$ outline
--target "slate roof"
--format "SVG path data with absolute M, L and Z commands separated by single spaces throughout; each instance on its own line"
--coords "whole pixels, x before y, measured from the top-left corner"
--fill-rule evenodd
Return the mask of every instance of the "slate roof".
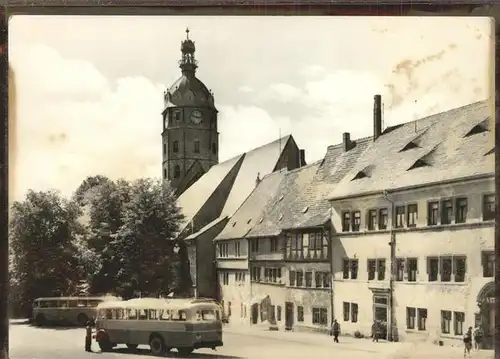
M 315 175 L 321 161 L 319 161 L 310 165 L 286 172 L 284 178 L 280 183 L 275 193 L 268 201 L 263 210 L 261 215 L 262 221 L 259 220 L 248 233 L 246 237 L 254 237 L 275 236 L 282 232 L 282 228 L 292 227 L 295 216 L 295 203 L 305 196 L 303 189 L 309 185 Z
M 222 210 L 221 217 L 232 216 L 255 188 L 257 176 L 260 172 L 260 179 L 274 171 L 281 155 L 289 141 L 293 141 L 293 137 L 289 135 L 282 138 L 257 148 L 211 167 L 207 173 L 206 173 L 178 197 L 178 204 L 185 217 L 183 224 L 181 226 L 181 232 L 185 229 L 207 201 L 218 186 L 234 167 L 237 166 L 241 159 L 242 162 L 232 186 L 228 191 L 226 201 Z M 204 226 L 209 223 L 196 223 Z
M 243 238 L 249 231 L 262 217 L 262 213 L 268 201 L 273 198 L 280 184 L 283 180 L 285 178 L 286 170 L 280 170 L 265 176 L 243 203 L 231 218 L 231 219 L 222 231 L 214 240 L 220 240 L 238 238 Z
M 233 187 L 229 195 L 221 215 L 232 216 L 255 188 L 258 173 L 261 178 L 274 170 L 285 146 L 292 137 L 289 135 L 265 145 L 257 148 L 246 153 L 244 160 L 239 170 L 238 175 L 234 182 Z
M 387 190 L 392 190 L 409 186 L 429 184 L 441 181 L 483 174 L 494 174 L 494 151 L 488 154 L 494 148 L 493 109 L 487 100 L 475 103 L 404 124 L 387 128 L 379 138 L 369 146 L 355 165 L 332 191 L 329 197 L 333 199 Z M 412 141 L 413 145 L 408 146 Z
M 189 240 L 195 239 L 200 235 L 202 234 L 217 224 L 227 219 L 227 216 L 222 216 L 209 223 L 196 232 L 191 234 L 184 239 Z

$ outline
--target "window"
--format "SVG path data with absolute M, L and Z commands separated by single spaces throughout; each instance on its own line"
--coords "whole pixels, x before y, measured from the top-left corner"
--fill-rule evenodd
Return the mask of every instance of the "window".
M 385 259 L 378 259 L 377 262 L 377 280 L 384 280 L 385 278 L 386 266 Z
M 342 215 L 342 232 L 348 232 L 350 229 L 350 213 L 348 212 L 344 212 Z
M 166 155 L 167 151 L 167 146 L 164 142 L 163 147 L 163 154 Z
M 377 222 L 377 210 L 369 210 L 368 215 L 368 230 L 375 230 Z
M 163 178 L 166 179 L 167 179 L 167 171 L 165 168 L 163 171 Z
M 303 322 L 304 320 L 304 310 L 303 306 L 297 306 L 297 321 L 299 322 Z
M 296 274 L 296 281 L 297 287 L 302 287 L 303 285 L 303 276 L 304 276 L 302 271 L 297 271 Z
M 326 238 L 322 232 L 313 232 L 308 234 L 308 258 L 315 259 L 324 259 L 328 258 L 328 242 Z
M 174 116 L 174 121 L 179 122 L 180 122 L 180 112 L 178 111 L 176 111 L 172 114 L 174 115 L 173 118 Z
M 215 154 L 217 153 L 217 147 L 215 143 L 212 143 L 212 153 Z
M 236 257 L 240 257 L 241 254 L 240 249 L 240 243 L 239 241 L 235 241 L 234 243 L 235 251 L 235 255 Z
M 327 311 L 327 309 L 325 308 L 312 308 L 312 312 L 313 316 L 312 320 L 313 324 L 326 325 L 328 324 Z
M 466 258 L 464 257 L 453 257 L 453 261 L 454 281 L 457 282 L 463 282 L 465 281 L 466 267 Z
M 282 314 L 282 308 L 281 306 L 277 306 L 277 321 L 281 321 L 282 319 L 281 320 Z
M 252 253 L 256 253 L 259 252 L 259 239 L 251 239 L 250 241 L 251 251 Z
M 373 280 L 375 279 L 376 265 L 376 260 L 372 259 L 370 259 L 367 261 L 368 279 L 369 280 Z
M 324 272 L 323 275 L 323 287 L 326 288 L 330 288 L 330 282 L 331 284 L 330 277 L 330 273 L 326 272 Z
M 270 251 L 273 252 L 278 252 L 278 238 L 271 238 L 270 241 Z
M 408 210 L 407 219 L 407 226 L 410 227 L 416 227 L 418 216 L 418 208 L 417 204 L 409 204 L 407 210 Z
M 352 323 L 356 323 L 358 320 L 358 304 L 356 303 L 351 303 L 351 321 Z
M 396 261 L 396 281 L 403 281 L 404 279 L 405 263 L 405 259 L 401 258 L 397 258 Z
M 468 207 L 467 198 L 460 198 L 456 199 L 456 208 L 455 219 L 455 223 L 465 223 L 467 219 L 467 215 Z
M 418 307 L 417 315 L 418 313 L 418 318 L 417 316 L 418 322 L 418 330 L 421 331 L 425 331 L 426 329 L 427 311 L 427 309 L 419 308 Z
M 295 286 L 296 280 L 296 272 L 294 271 L 289 271 L 289 285 L 291 286 Z
M 441 332 L 444 334 L 448 334 L 450 333 L 451 321 L 451 311 L 443 311 L 442 309 L 441 314 Z
M 309 288 L 312 287 L 312 272 L 306 272 L 305 275 L 305 286 Z
M 438 280 L 439 268 L 439 258 L 428 258 L 428 280 L 429 282 L 433 282 Z
M 358 260 L 356 259 L 344 259 L 343 262 L 343 279 L 357 279 L 358 269 Z
M 343 259 L 343 279 L 348 279 L 349 277 L 349 259 Z
M 223 285 L 228 285 L 229 283 L 229 273 L 222 273 L 222 279 Z
M 321 272 L 315 272 L 315 284 L 316 288 L 321 288 L 323 284 L 323 279 L 322 281 L 323 273 Z
M 176 153 L 179 151 L 179 143 L 176 139 L 174 142 L 173 140 L 173 152 Z
M 177 164 L 174 168 L 174 178 L 179 178 L 180 176 L 180 166 L 178 165 Z
M 465 316 L 464 312 L 454 312 L 454 334 L 457 335 L 463 335 L 464 333 L 463 329 L 464 329 Z
M 405 207 L 403 206 L 397 206 L 396 209 L 395 227 L 398 228 L 400 228 L 404 226 L 405 211 Z
M 388 212 L 387 208 L 384 208 L 379 210 L 379 217 L 378 226 L 379 230 L 383 230 L 387 229 L 388 221 Z
M 194 152 L 196 153 L 200 153 L 200 141 L 196 140 L 194 142 Z
M 407 268 L 408 272 L 407 273 L 408 277 L 408 281 L 413 282 L 415 282 L 417 279 L 418 267 L 418 260 L 415 258 L 408 258 L 407 261 Z
M 426 223 L 430 226 L 439 224 L 438 223 L 439 205 L 439 203 L 438 202 L 429 202 L 428 205 L 428 223 Z
M 302 259 L 303 257 L 303 235 L 300 233 L 294 233 L 296 234 L 292 235 L 290 239 L 291 243 L 291 258 L 294 259 Z
M 483 220 L 485 221 L 490 220 L 494 220 L 495 218 L 495 209 L 496 211 L 495 204 L 495 197 L 494 193 L 489 195 L 485 195 L 483 198 Z
M 407 315 L 407 329 L 415 329 L 416 315 L 416 309 L 411 307 L 407 307 L 406 309 Z
M 451 224 L 453 219 L 454 214 L 453 211 L 453 204 L 452 200 L 443 200 L 441 204 L 441 224 Z
M 229 253 L 229 243 L 220 243 L 218 244 L 219 252 L 219 257 L 228 257 Z
M 441 268 L 440 272 L 441 278 L 440 278 L 442 282 L 447 282 L 451 281 L 452 267 L 452 258 L 448 257 L 442 257 L 441 260 Z
M 494 277 L 495 273 L 495 255 L 493 251 L 487 251 L 489 252 L 482 252 L 482 257 L 483 277 Z
M 360 211 L 355 211 L 354 213 L 353 211 L 352 227 L 352 231 L 356 232 L 360 230 L 361 215 Z
M 261 268 L 259 267 L 251 267 L 251 280 L 254 281 L 260 281 L 261 275 Z
M 350 317 L 350 303 L 348 302 L 343 302 L 343 320 L 345 321 L 349 321 Z
M 238 272 L 236 273 L 235 274 L 235 278 L 236 282 L 237 282 L 241 283 L 245 281 L 245 273 L 243 272 Z

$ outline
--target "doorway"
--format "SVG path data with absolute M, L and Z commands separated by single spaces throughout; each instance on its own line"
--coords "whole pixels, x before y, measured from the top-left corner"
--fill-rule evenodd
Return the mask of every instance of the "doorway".
M 294 304 L 291 302 L 285 302 L 285 330 L 291 330 L 293 329 L 294 319 Z
M 379 338 L 382 339 L 388 340 L 388 330 L 389 308 L 389 300 L 388 296 L 384 295 L 374 295 L 373 300 L 373 321 L 378 321 L 380 330 L 380 334 Z
M 251 305 L 251 316 L 252 324 L 257 324 L 258 322 L 259 312 L 258 308 L 258 304 L 256 303 Z
M 495 331 L 495 297 L 494 288 L 495 290 L 494 282 L 490 282 L 483 287 L 479 293 L 477 299 L 477 303 L 479 307 L 479 312 L 476 320 L 481 327 L 483 331 L 484 335 L 482 344 L 481 349 L 494 349 Z

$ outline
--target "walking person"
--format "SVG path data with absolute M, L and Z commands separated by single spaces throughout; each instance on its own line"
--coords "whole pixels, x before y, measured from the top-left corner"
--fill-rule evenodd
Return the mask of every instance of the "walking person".
M 335 343 L 339 343 L 338 337 L 340 333 L 340 326 L 336 319 L 334 319 L 332 326 L 332 331 Z
M 469 359 L 471 357 L 470 352 L 472 348 L 472 327 L 469 327 L 467 331 L 464 336 L 463 340 L 464 344 L 464 359 L 468 353 L 468 355 Z
M 371 328 L 372 334 L 372 342 L 378 342 L 379 338 L 379 334 L 380 330 L 378 321 L 376 320 L 375 320 L 372 325 L 372 330 Z
M 85 344 L 85 350 L 86 352 L 90 352 L 92 351 L 91 347 L 92 337 L 92 324 L 90 320 L 89 319 L 86 323 L 86 327 Z
M 481 325 L 479 322 L 474 329 L 473 332 L 474 343 L 474 347 L 476 351 L 479 351 L 481 346 L 482 340 L 484 333 L 481 327 Z

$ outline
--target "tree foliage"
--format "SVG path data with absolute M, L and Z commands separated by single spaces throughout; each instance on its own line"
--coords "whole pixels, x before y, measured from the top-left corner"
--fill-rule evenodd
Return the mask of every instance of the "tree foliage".
M 11 282 L 15 285 L 17 298 L 22 312 L 27 313 L 34 298 L 45 296 L 71 295 L 77 291 L 76 285 L 82 277 L 82 269 L 80 265 L 78 249 L 75 244 L 84 234 L 84 228 L 78 220 L 81 215 L 80 207 L 73 202 L 65 200 L 56 192 L 51 191 L 45 192 L 29 191 L 24 201 L 13 203 L 11 210 L 11 218 L 9 235 L 10 239 L 11 261 Z

